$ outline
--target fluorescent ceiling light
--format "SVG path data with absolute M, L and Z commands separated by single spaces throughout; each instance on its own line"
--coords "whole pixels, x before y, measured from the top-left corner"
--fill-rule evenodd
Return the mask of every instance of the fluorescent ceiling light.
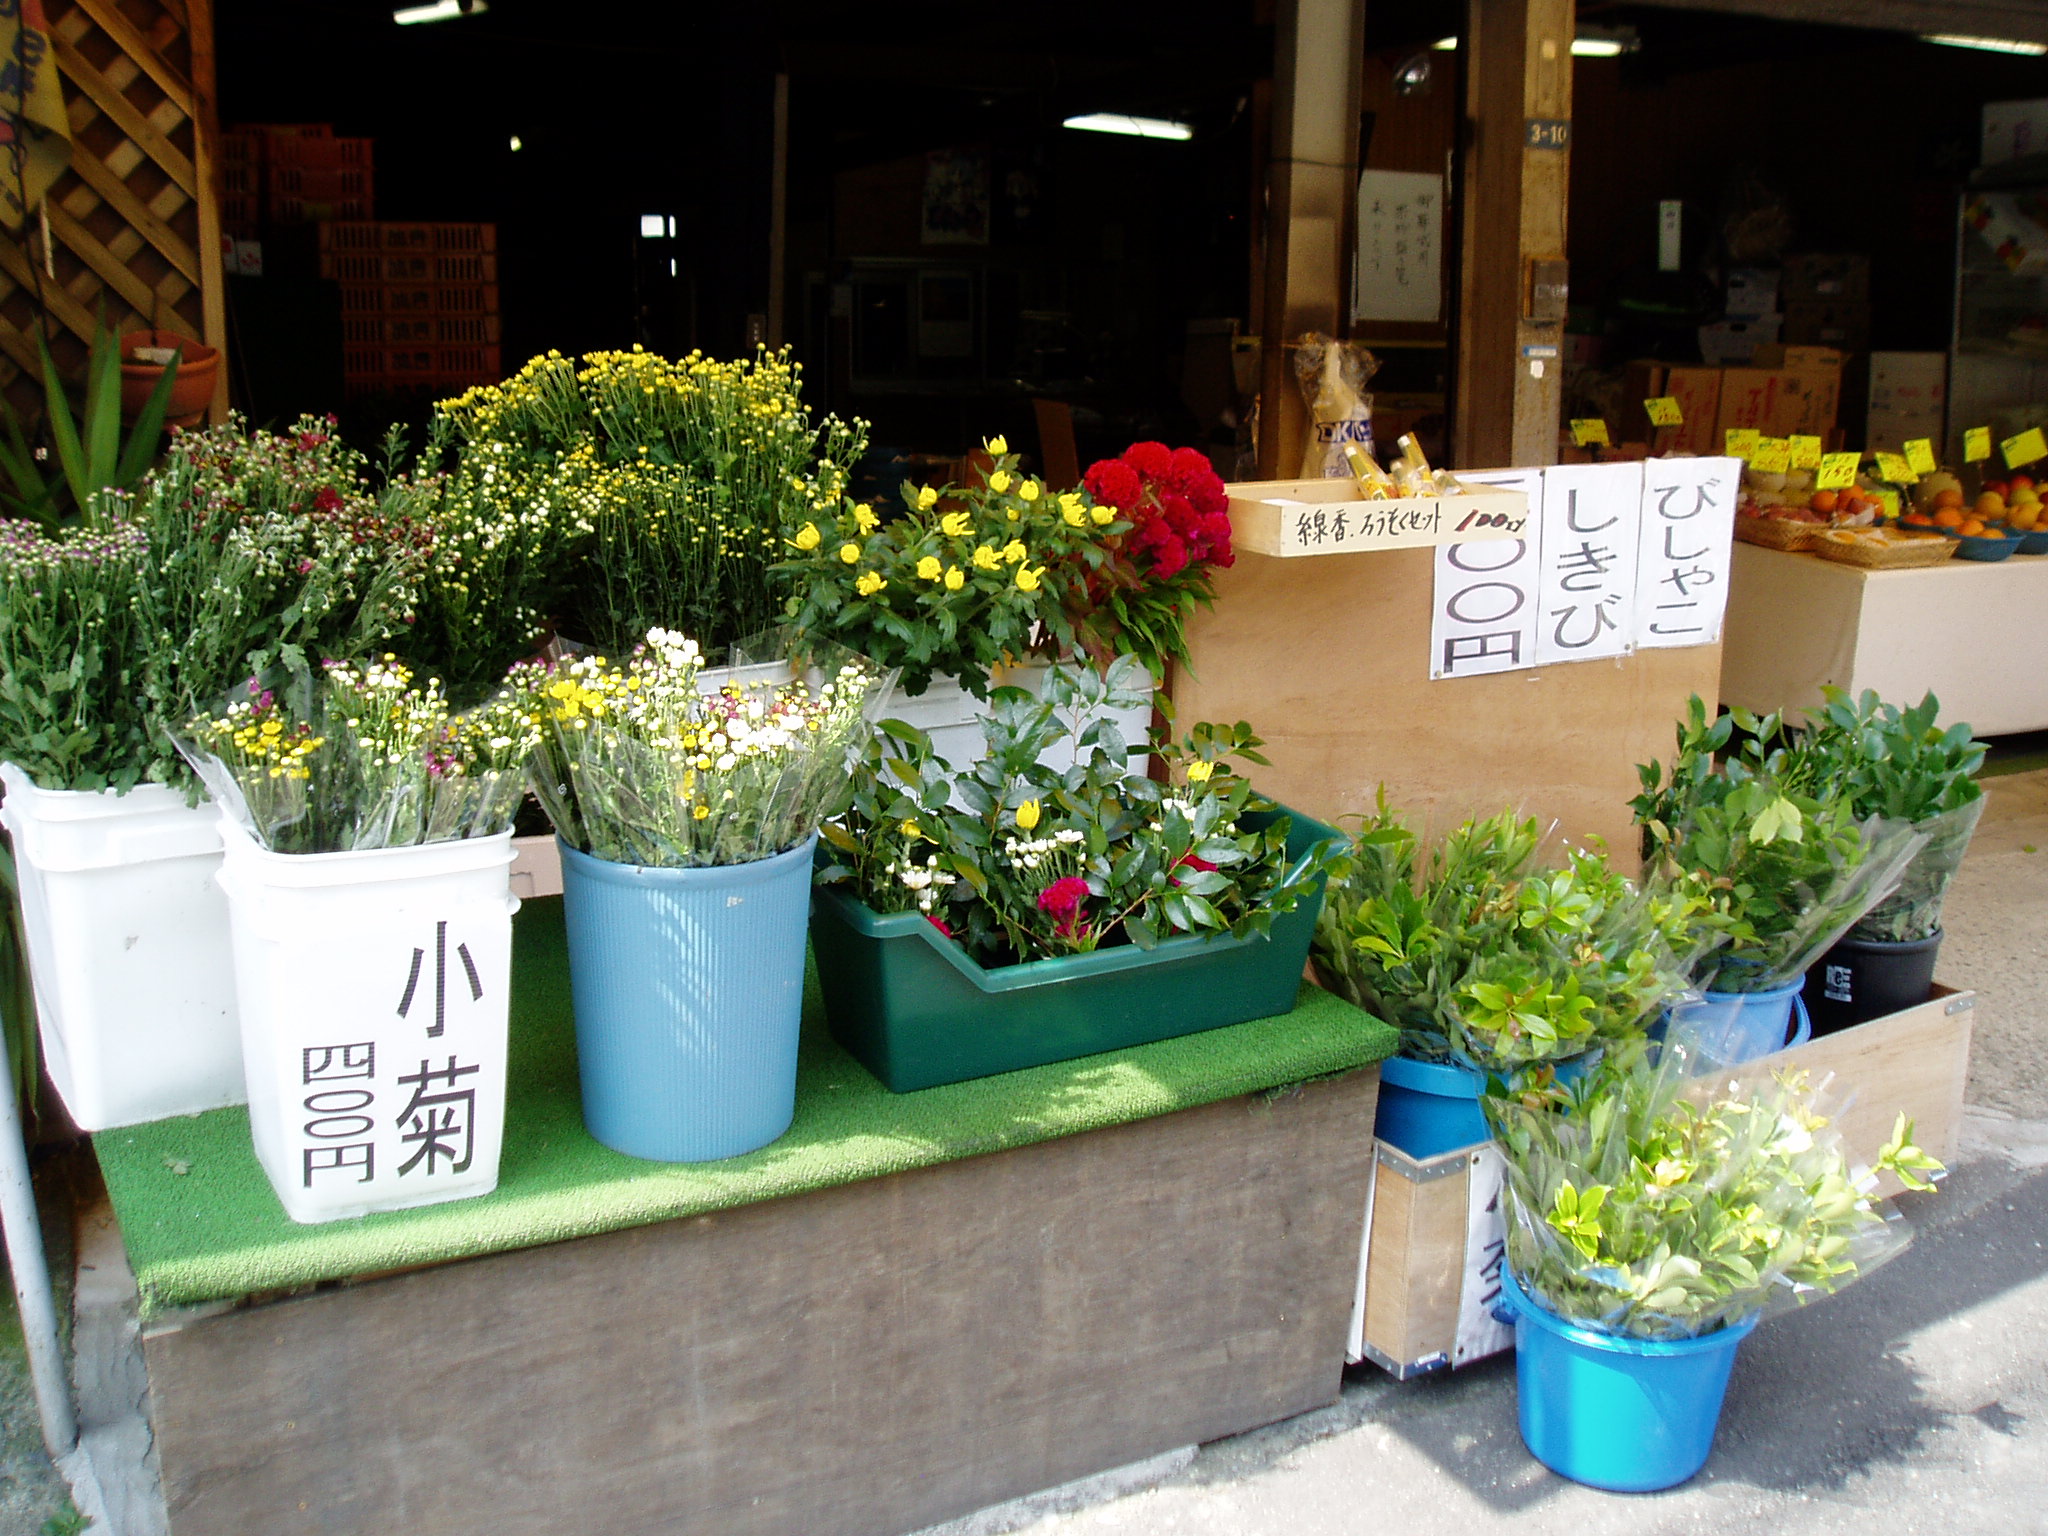
M 515 134 L 510 136 L 509 145 L 510 151 L 517 152 L 523 150 L 523 142 L 519 135 Z
M 662 214 L 643 214 L 640 218 L 640 233 L 643 238 L 663 238 L 665 234 L 665 220 Z
M 1183 141 L 1192 139 L 1191 125 L 1175 121 L 1110 113 L 1095 113 L 1066 118 L 1063 124 L 1065 128 L 1155 139 Z
M 2048 44 L 2026 41 L 1952 34 L 1922 34 L 1920 40 L 1929 44 L 2027 56 L 2048 56 Z
M 394 10 L 392 19 L 399 25 L 412 25 L 456 19 L 466 14 L 476 14 L 487 10 L 486 0 L 434 0 L 431 4 L 413 6 Z
M 1431 45 L 1434 51 L 1456 51 L 1459 45 L 1458 38 L 1454 36 L 1447 36 L 1439 39 Z
M 1574 39 L 1570 51 L 1574 57 L 1615 57 L 1624 52 L 1624 43 L 1618 39 L 1606 38 L 1579 37 Z

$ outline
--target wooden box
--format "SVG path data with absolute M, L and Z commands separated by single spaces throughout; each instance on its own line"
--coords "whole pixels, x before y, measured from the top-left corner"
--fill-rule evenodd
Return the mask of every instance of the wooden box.
M 1318 479 L 1240 483 L 1229 487 L 1234 544 L 1238 552 L 1280 557 L 1324 556 L 1413 548 L 1519 536 L 1529 517 L 1528 497 L 1522 491 L 1479 489 L 1462 496 L 1369 500 L 1360 498 L 1351 479 Z
M 1477 1360 L 1512 1346 L 1512 1330 L 1492 1318 L 1504 1248 L 1501 1154 L 1488 1142 L 1419 1161 L 1376 1143 L 1347 1359 L 1376 1363 L 1400 1379 Z M 1793 1065 L 1805 1069 L 1831 1099 L 1851 1160 L 1869 1165 L 1890 1136 L 1901 1110 L 1916 1122 L 1917 1143 L 1947 1163 L 1959 1147 L 1976 993 L 1937 985 L 1929 1002 L 1809 1042 L 1755 1063 L 1739 1075 L 1750 1080 Z M 1881 1193 L 1898 1194 L 1900 1186 L 1887 1174 L 1878 1181 Z

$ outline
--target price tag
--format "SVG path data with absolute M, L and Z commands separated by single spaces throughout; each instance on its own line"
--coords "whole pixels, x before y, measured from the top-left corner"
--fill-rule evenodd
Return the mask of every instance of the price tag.
M 1969 463 L 1981 462 L 1989 459 L 1991 452 L 1991 433 L 1989 427 L 1975 427 L 1967 429 L 1964 435 L 1964 460 Z
M 1571 419 L 1570 426 L 1574 443 L 1582 447 L 1593 445 L 1607 445 L 1611 442 L 1604 418 Z
M 1884 519 L 1895 522 L 1900 518 L 1902 509 L 1900 493 L 1896 489 L 1885 488 L 1876 493 L 1882 509 L 1882 515 Z
M 1752 457 L 1761 439 L 1761 433 L 1756 429 L 1746 428 L 1738 429 L 1733 428 L 1725 430 L 1724 439 L 1726 456 L 1747 461 Z
M 1782 438 L 1761 437 L 1749 459 L 1750 467 L 1756 471 L 1768 473 L 1785 473 L 1790 467 L 1788 441 Z
M 2002 453 L 2008 468 L 2017 468 L 2048 456 L 2048 442 L 2040 428 L 2033 428 L 2005 440 L 2001 444 Z
M 1923 476 L 1938 472 L 1938 465 L 1930 438 L 1905 441 L 1903 446 L 1905 459 L 1916 474 Z
M 1823 441 L 1820 437 L 1794 434 L 1787 439 L 1790 467 L 1796 470 L 1815 470 L 1821 466 L 1823 455 Z
M 1651 424 L 1655 426 L 1683 426 L 1683 417 L 1679 400 L 1675 397 L 1657 397 L 1645 400 L 1644 409 Z
M 1890 484 L 1906 484 L 1917 483 L 1919 476 L 1903 456 L 1879 451 L 1875 456 L 1879 478 Z
M 1854 485 L 1860 456 L 1854 452 L 1827 454 L 1823 456 L 1817 472 L 1815 484 L 1817 489 L 1842 489 Z

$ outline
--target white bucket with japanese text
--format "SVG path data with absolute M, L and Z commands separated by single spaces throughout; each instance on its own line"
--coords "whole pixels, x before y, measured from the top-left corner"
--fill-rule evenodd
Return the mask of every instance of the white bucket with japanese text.
M 313 1223 L 476 1196 L 495 1188 L 503 1134 L 511 946 L 510 835 L 361 852 L 285 856 L 264 850 L 236 825 L 224 822 L 225 861 L 218 878 L 228 897 L 253 1139 L 257 1156 L 290 1218 Z
M 0 816 L 12 839 L 44 1061 L 71 1116 L 83 1130 L 97 1131 L 241 1103 L 244 1093 L 226 901 L 213 880 L 222 860 L 218 811 L 210 802 L 191 808 L 181 792 L 159 785 L 141 785 L 127 793 L 40 790 L 12 764 L 0 766 L 6 793 Z

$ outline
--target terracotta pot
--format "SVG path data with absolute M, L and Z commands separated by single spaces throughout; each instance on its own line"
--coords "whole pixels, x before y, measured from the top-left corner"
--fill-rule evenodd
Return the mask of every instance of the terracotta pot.
M 126 333 L 120 338 L 122 419 L 132 421 L 147 401 L 165 369 L 163 365 L 136 361 L 133 355 L 137 347 L 176 347 L 181 358 L 165 416 L 167 426 L 193 427 L 202 420 L 213 397 L 219 361 L 218 350 L 189 337 L 162 329 Z

